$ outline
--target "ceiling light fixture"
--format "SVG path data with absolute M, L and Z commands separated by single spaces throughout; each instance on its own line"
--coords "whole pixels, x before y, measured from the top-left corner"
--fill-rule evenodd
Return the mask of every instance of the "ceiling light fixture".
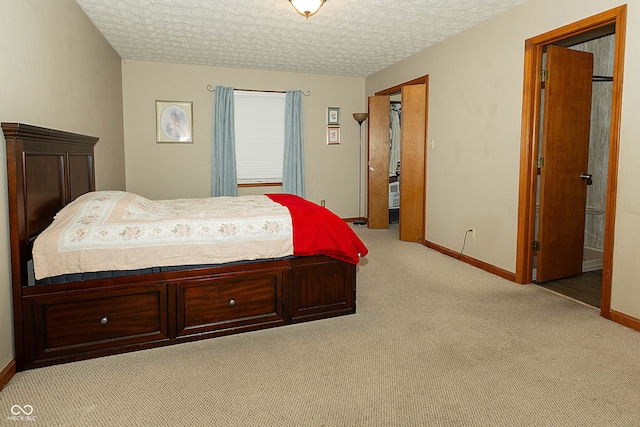
M 308 20 L 310 16 L 313 16 L 322 6 L 326 0 L 289 0 L 298 13 L 303 16 Z

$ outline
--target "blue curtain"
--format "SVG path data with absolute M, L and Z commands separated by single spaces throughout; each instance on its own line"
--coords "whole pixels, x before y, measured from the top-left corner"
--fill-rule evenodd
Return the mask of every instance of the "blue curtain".
M 283 193 L 294 194 L 304 198 L 305 194 L 304 171 L 304 144 L 302 114 L 302 92 L 299 90 L 295 91 L 287 91 L 285 102 L 285 138 L 284 151 L 283 174 Z
M 235 147 L 234 114 L 234 89 L 230 87 L 215 86 L 215 93 L 214 111 L 213 120 L 212 157 L 211 196 L 237 196 L 237 181 Z

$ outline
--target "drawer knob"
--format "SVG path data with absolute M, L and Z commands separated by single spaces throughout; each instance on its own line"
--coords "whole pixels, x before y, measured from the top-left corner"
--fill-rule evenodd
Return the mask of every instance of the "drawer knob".
M 107 324 L 109 320 L 107 316 L 103 317 L 100 321 L 101 324 L 103 325 Z
M 234 306 L 236 303 L 234 299 L 232 299 L 229 301 L 229 305 L 231 306 Z

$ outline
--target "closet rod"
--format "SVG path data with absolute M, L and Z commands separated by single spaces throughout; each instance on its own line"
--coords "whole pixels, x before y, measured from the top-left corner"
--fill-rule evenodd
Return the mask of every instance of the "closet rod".
M 265 90 L 251 89 L 233 89 L 236 90 L 242 91 L 257 92 L 278 93 L 286 93 L 286 91 Z M 215 87 L 212 85 L 207 85 L 207 90 L 210 92 L 215 92 Z M 311 94 L 311 90 L 307 90 L 309 91 L 301 91 L 304 96 L 310 96 Z

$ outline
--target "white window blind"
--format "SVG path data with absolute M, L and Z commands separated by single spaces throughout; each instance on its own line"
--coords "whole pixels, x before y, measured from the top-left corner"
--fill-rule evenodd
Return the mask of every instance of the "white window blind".
M 284 129 L 285 93 L 242 91 L 234 90 L 236 160 L 237 180 L 239 184 L 259 183 L 282 183 L 284 143 Z

